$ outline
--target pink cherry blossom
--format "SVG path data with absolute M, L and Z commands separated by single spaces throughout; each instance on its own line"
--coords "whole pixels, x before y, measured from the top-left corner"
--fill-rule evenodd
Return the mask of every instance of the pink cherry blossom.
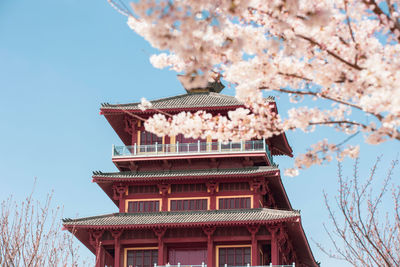
M 181 133 L 189 137 L 204 137 L 211 135 L 220 140 L 231 140 L 269 137 L 290 130 L 299 129 L 307 132 L 316 130 L 317 126 L 330 126 L 348 136 L 362 130 L 366 143 L 377 144 L 393 139 L 400 141 L 400 26 L 399 15 L 400 1 L 321 0 L 227 1 L 203 0 L 170 1 L 140 0 L 130 5 L 132 10 L 118 9 L 121 13 L 127 14 L 129 27 L 144 38 L 155 48 L 164 52 L 149 59 L 156 68 L 169 68 L 191 78 L 183 81 L 187 87 L 202 86 L 216 76 L 221 77 L 225 83 L 236 88 L 236 97 L 244 103 L 246 108 L 230 112 L 228 116 L 213 116 L 207 112 L 183 113 L 168 118 L 157 115 L 146 122 L 146 129 L 160 135 Z M 325 141 L 320 141 L 304 154 L 296 156 L 295 168 L 304 168 L 331 160 L 334 153 L 339 153 L 338 159 L 348 156 L 355 157 L 359 151 L 355 146 L 346 148 L 328 145 Z M 263 92 L 273 92 L 289 95 L 292 102 L 297 102 L 296 106 L 281 116 L 273 113 L 269 102 L 263 99 Z M 302 105 L 303 99 L 311 99 L 314 104 Z M 118 10 L 117 2 L 110 1 Z

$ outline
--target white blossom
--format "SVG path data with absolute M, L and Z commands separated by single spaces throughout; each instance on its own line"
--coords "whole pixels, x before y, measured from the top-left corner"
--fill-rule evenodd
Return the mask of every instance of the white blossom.
M 155 67 L 163 68 L 167 67 L 184 75 L 191 87 L 204 86 L 212 74 L 216 74 L 236 89 L 236 97 L 245 104 L 245 109 L 230 112 L 228 116 L 215 116 L 205 112 L 183 113 L 167 118 L 156 115 L 146 123 L 146 127 L 155 133 L 164 135 L 182 133 L 189 137 L 205 137 L 209 135 L 221 140 L 267 138 L 289 130 L 300 129 L 306 132 L 313 131 L 320 125 L 332 127 L 346 135 L 362 131 L 368 144 L 377 144 L 394 139 L 400 141 L 400 42 L 399 5 L 393 5 L 391 13 L 379 14 L 373 4 L 367 5 L 355 0 L 339 1 L 328 0 L 220 1 L 208 0 L 166 1 L 140 0 L 131 5 L 134 16 L 128 18 L 129 27 L 144 38 L 155 48 L 165 53 L 151 56 L 150 61 Z M 295 168 L 304 168 L 333 159 L 332 153 L 338 153 L 340 149 L 321 140 L 306 153 L 298 155 L 295 162 Z M 290 94 L 291 100 L 298 103 L 287 114 L 277 115 L 263 98 L 263 91 L 268 92 L 272 91 Z M 358 149 L 354 146 L 342 150 L 339 159 L 343 156 L 357 157 Z

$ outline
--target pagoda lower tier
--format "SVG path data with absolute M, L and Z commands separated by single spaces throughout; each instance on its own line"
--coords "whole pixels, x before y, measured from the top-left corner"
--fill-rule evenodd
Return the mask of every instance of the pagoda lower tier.
M 122 267 L 165 265 L 205 265 L 210 267 L 239 266 L 281 265 L 295 264 L 297 266 L 317 266 L 312 254 L 301 224 L 299 211 L 258 208 L 256 209 L 222 210 L 171 212 L 119 213 L 84 218 L 63 220 L 64 227 L 71 232 L 87 247 L 96 255 L 96 267 Z

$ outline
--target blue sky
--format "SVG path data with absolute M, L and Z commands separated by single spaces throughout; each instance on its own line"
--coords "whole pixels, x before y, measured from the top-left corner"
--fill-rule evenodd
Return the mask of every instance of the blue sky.
M 111 161 L 111 144 L 122 144 L 103 116 L 98 115 L 101 102 L 120 103 L 139 101 L 142 96 L 151 99 L 185 93 L 173 72 L 155 69 L 150 65 L 148 58 L 154 51 L 147 43 L 128 28 L 124 17 L 113 10 L 106 1 L 50 0 L 1 0 L 0 5 L 0 167 L 0 200 L 11 194 L 17 199 L 21 199 L 30 192 L 35 176 L 38 180 L 34 195 L 41 200 L 49 191 L 54 190 L 53 205 L 64 205 L 64 217 L 87 216 L 109 213 L 118 210 L 96 184 L 91 183 L 92 170 L 117 171 Z M 336 165 L 318 166 L 302 172 L 300 176 L 295 178 L 282 177 L 294 209 L 301 209 L 303 225 L 316 259 L 322 262 L 322 266 L 347 266 L 343 262 L 327 258 L 315 245 L 313 240 L 330 246 L 321 224 L 328 221 L 326 208 L 323 203 L 322 193 L 323 189 L 333 196 L 336 188 Z M 382 172 L 386 169 L 390 160 L 396 157 L 399 150 L 399 143 L 391 141 L 379 146 L 361 145 L 361 173 L 367 173 L 377 155 L 384 154 Z M 333 131 L 324 129 L 313 134 L 289 133 L 288 138 L 295 153 L 303 152 L 307 146 L 323 138 L 336 141 L 343 140 Z M 283 95 L 277 100 L 280 113 L 284 114 L 292 106 Z M 283 168 L 290 167 L 293 161 L 287 158 L 278 157 L 274 160 Z M 352 161 L 346 160 L 345 169 L 350 176 Z M 224 89 L 223 94 L 234 94 L 233 89 Z M 361 134 L 354 141 L 362 141 Z M 88 255 L 84 248 L 83 255 Z

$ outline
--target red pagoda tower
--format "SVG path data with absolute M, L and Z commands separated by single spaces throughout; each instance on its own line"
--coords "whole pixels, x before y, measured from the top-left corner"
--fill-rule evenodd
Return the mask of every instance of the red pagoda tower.
M 195 112 L 201 110 L 216 114 L 226 115 L 228 111 L 244 106 L 234 97 L 220 94 L 222 87 L 220 83 L 215 83 L 206 88 L 191 90 L 186 94 L 151 101 L 153 108 L 142 111 L 137 103 L 117 105 L 102 104 L 101 111 L 125 145 L 112 147 L 112 160 L 119 171 L 114 173 L 94 172 L 93 179 L 119 209 L 116 213 L 84 218 L 63 220 L 64 227 L 70 231 L 90 250 L 96 255 L 96 267 L 144 267 L 174 265 L 219 267 L 232 266 L 269 266 L 276 265 L 317 266 L 302 227 L 299 211 L 293 210 L 281 181 L 280 171 L 273 161 L 273 155 L 293 155 L 284 133 L 269 139 L 222 143 L 209 137 L 205 140 L 188 139 L 181 135 L 160 137 L 145 131 L 141 118 L 146 119 L 160 111 L 176 114 L 183 111 Z M 276 107 L 274 98 L 267 98 L 272 103 Z

